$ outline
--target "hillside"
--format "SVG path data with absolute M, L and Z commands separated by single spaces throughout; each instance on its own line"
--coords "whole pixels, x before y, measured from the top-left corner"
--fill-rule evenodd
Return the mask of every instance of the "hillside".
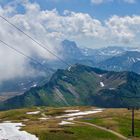
M 22 95 L 14 97 L 5 101 L 0 104 L 0 109 L 6 109 L 19 108 L 33 106 L 62 106 L 85 105 L 92 105 L 104 107 L 121 107 L 140 106 L 140 75 L 136 74 L 132 72 L 118 72 L 106 71 L 91 67 L 77 64 L 72 66 L 65 70 L 57 70 L 57 71 L 52 77 L 49 82 L 44 85 L 44 86 L 32 88 L 29 91 Z

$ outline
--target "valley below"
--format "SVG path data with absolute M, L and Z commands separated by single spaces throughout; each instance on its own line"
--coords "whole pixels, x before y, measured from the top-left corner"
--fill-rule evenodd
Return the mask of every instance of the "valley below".
M 78 140 L 125 140 L 123 139 L 140 140 L 140 111 L 135 111 L 135 137 L 131 137 L 131 111 L 126 109 L 109 109 L 83 106 L 84 107 L 61 107 L 57 108 L 53 107 L 45 107 L 36 107 L 20 109 L 5 111 L 0 111 L 0 139 L 17 140 L 24 140 L 22 139 L 31 140 L 61 140 L 59 139 L 68 140 L 73 140 L 71 139 Z

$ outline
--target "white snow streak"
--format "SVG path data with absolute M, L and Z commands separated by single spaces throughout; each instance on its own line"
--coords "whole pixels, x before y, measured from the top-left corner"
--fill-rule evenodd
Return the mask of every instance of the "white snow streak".
M 94 109 L 96 110 L 88 111 L 83 111 L 82 113 L 82 111 L 74 113 L 70 113 L 60 116 L 55 117 L 57 118 L 63 118 L 67 117 L 65 118 L 71 117 L 82 116 L 91 114 L 98 113 L 103 111 L 103 109 Z
M 105 86 L 103 82 L 100 82 L 100 86 L 103 87 Z
M 66 113 L 75 112 L 79 112 L 81 110 L 65 110 Z
M 65 125 L 69 124 L 73 124 L 75 123 L 64 121 L 62 121 L 58 124 L 61 125 Z
M 40 112 L 41 111 L 36 111 L 34 112 L 28 112 L 25 114 L 32 115 L 39 114 Z
M 99 75 L 99 77 L 103 77 L 103 75 Z

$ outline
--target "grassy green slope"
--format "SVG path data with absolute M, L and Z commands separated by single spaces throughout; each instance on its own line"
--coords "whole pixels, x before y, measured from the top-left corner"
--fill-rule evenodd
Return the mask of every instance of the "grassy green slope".
M 132 121 L 131 119 L 132 115 L 130 110 L 124 109 L 109 109 L 105 111 L 100 113 L 101 114 L 95 114 L 91 117 L 85 118 L 80 120 L 82 121 L 91 123 L 95 124 L 99 126 L 105 127 L 105 128 L 113 130 L 127 137 L 130 137 L 130 140 L 132 135 L 131 126 Z M 136 110 L 135 113 L 135 138 L 131 138 L 134 139 L 139 140 L 140 138 L 140 111 L 138 110 Z

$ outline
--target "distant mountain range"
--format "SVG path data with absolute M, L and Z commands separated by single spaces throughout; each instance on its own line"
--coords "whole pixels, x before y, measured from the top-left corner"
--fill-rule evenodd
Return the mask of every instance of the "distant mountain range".
M 135 48 L 112 46 L 104 48 L 95 49 L 87 48 L 82 48 L 78 47 L 76 43 L 73 41 L 66 40 L 62 41 L 60 46 L 61 48 L 59 54 L 62 59 L 72 65 L 76 64 L 77 63 L 93 67 L 98 67 L 99 69 L 103 69 L 111 71 L 132 71 L 138 73 L 140 73 L 140 51 L 136 48 Z M 17 78 L 5 81 L 2 83 L 0 83 L 0 101 L 16 95 L 21 94 L 28 90 L 32 87 L 39 86 L 45 83 L 46 82 L 48 82 L 53 73 L 58 69 L 64 69 L 67 67 L 64 63 L 59 60 L 45 60 L 42 58 L 37 57 L 39 56 L 34 55 L 33 57 L 39 61 L 47 70 L 42 69 L 42 66 L 32 62 L 29 62 L 30 66 L 36 70 L 36 72 L 35 77 L 29 77 Z M 38 74 L 38 72 L 40 73 L 42 74 Z
M 61 53 L 60 53 L 63 59 L 71 64 L 79 63 L 82 64 L 95 67 L 99 67 L 99 68 L 107 70 L 120 71 L 125 71 L 123 70 L 129 71 L 133 71 L 139 73 L 140 73 L 138 63 L 140 60 L 140 50 L 136 48 L 125 47 L 121 46 L 111 46 L 104 48 L 94 49 L 88 48 L 84 48 L 84 49 L 77 46 L 77 44 L 73 41 L 65 40 L 61 43 L 62 51 Z M 58 66 L 59 64 L 61 62 L 58 62 Z M 63 66 L 59 67 L 62 68 L 62 67 Z M 136 67 L 135 65 L 136 63 Z
M 68 61 L 71 64 L 79 63 L 82 64 L 103 69 L 111 71 L 132 71 L 138 73 L 140 73 L 140 50 L 136 48 L 124 47 L 112 46 L 104 48 L 96 49 L 84 48 L 77 47 L 76 43 L 72 41 L 66 40 L 65 39 L 62 43 L 62 51 L 63 49 L 61 56 L 63 56 L 64 60 Z
M 103 61 L 98 64 L 98 67 L 104 69 L 108 70 L 121 71 L 131 71 L 135 72 L 140 73 L 140 52 L 134 51 L 128 51 L 120 55 L 116 56 L 113 57 Z
M 61 54 L 62 57 L 66 60 L 74 60 L 78 62 L 79 61 L 89 60 L 93 62 L 93 64 L 96 64 L 100 62 L 110 58 L 114 56 L 116 56 L 122 54 L 127 51 L 133 51 L 137 49 L 135 48 L 133 49 L 128 47 L 124 47 L 112 46 L 104 48 L 96 49 L 86 48 L 82 48 L 78 47 L 76 43 L 74 41 L 64 40 L 61 44 L 62 50 L 63 50 Z
M 91 67 L 78 64 L 72 66 L 65 70 L 60 69 L 55 72 L 51 78 L 50 81 L 43 85 L 43 86 L 31 88 L 31 89 L 22 95 L 14 97 L 5 101 L 1 103 L 0 104 L 0 110 L 9 109 L 26 107 L 37 106 L 60 106 L 87 105 L 91 105 L 103 107 L 121 107 L 140 106 L 140 75 L 137 74 L 132 72 L 117 72 L 101 70 L 97 68 L 93 68 Z
M 108 47 L 97 49 L 91 49 L 87 48 L 81 49 L 81 50 L 83 54 L 84 55 L 88 57 L 92 57 L 96 64 L 97 63 L 98 63 L 105 60 L 110 58 L 114 56 L 116 56 L 122 54 L 127 51 L 129 50 L 130 51 L 134 50 L 131 48 L 125 47 L 111 46 L 110 46 Z

